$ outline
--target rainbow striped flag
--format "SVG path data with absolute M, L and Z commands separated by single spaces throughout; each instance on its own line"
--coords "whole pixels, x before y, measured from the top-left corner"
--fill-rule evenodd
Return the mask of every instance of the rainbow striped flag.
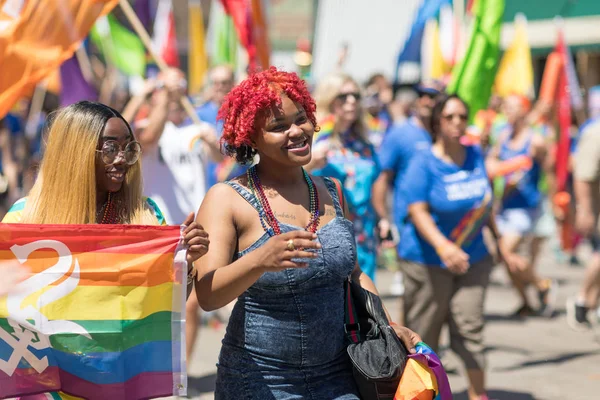
M 72 398 L 127 400 L 186 395 L 185 340 L 186 260 L 179 227 L 107 225 L 46 225 L 0 224 L 0 261 L 16 260 L 30 269 L 30 277 L 18 285 L 11 294 L 0 298 L 0 398 Z

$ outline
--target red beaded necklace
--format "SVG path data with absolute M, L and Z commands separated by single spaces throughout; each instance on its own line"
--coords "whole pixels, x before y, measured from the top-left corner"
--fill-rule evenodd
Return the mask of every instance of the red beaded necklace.
M 102 218 L 99 224 L 118 224 L 119 220 L 116 209 L 111 192 L 109 192 L 107 200 L 105 204 Z
M 266 232 L 267 229 L 266 223 L 271 227 L 276 235 L 281 234 L 280 225 L 271 208 L 256 170 L 256 165 L 247 170 L 248 184 L 253 194 L 259 201 L 262 207 L 262 211 L 260 214 L 261 223 Z M 310 201 L 309 206 L 309 210 L 311 214 L 311 218 L 305 230 L 315 233 L 317 230 L 320 222 L 319 207 L 319 201 L 318 192 L 311 178 L 306 171 L 302 168 L 304 178 L 307 183 L 309 190 Z

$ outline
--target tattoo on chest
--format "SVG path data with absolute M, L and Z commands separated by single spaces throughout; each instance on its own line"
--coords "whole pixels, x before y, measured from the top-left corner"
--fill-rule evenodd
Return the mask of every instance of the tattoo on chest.
M 282 220 L 280 219 L 289 220 L 296 220 L 296 216 L 293 214 L 292 214 L 285 212 L 280 212 L 282 213 L 275 212 L 275 215 L 277 219 Z
M 336 214 L 334 209 L 330 208 L 326 208 L 325 213 L 326 216 L 330 216 L 335 217 Z

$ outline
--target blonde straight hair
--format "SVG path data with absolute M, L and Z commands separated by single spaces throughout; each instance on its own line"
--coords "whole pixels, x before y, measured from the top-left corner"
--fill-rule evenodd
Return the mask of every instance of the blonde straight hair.
M 123 120 L 131 133 L 130 126 L 117 111 L 105 105 L 86 101 L 82 101 L 64 108 L 51 117 L 50 126 L 44 155 L 38 177 L 28 196 L 23 215 L 22 223 L 43 224 L 93 224 L 97 222 L 97 189 L 95 167 L 98 144 L 109 119 L 118 118 Z M 124 182 L 120 190 L 114 194 L 118 202 L 121 222 L 125 224 L 158 225 L 158 220 L 142 196 L 142 180 L 140 159 L 133 165 L 129 166 Z
M 319 83 L 314 92 L 314 97 L 317 109 L 317 121 L 321 123 L 325 119 L 332 114 L 332 103 L 339 94 L 342 88 L 346 83 L 350 82 L 354 84 L 359 92 L 361 87 L 356 80 L 349 75 L 339 72 L 334 72 L 324 77 Z M 351 127 L 352 132 L 359 138 L 368 143 L 368 131 L 366 121 L 366 115 L 359 103 L 359 115 L 357 119 Z M 340 132 L 331 132 L 335 140 L 339 139 Z

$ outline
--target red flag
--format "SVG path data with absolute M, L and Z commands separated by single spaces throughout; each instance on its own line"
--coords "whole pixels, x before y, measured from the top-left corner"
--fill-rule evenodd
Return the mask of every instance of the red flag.
M 567 60 L 568 54 L 564 39 L 562 27 L 558 33 L 558 39 L 555 51 L 560 55 L 563 61 L 559 76 L 557 92 L 558 119 L 559 125 L 559 136 L 556 155 L 556 167 L 557 190 L 564 192 L 568 176 L 568 164 L 570 152 L 570 136 L 571 114 L 568 76 L 567 75 Z
M 474 5 L 477 0 L 468 0 L 466 11 L 469 15 L 472 15 L 472 10 L 474 6 Z
M 221 0 L 226 13 L 232 17 L 238 36 L 240 42 L 247 51 L 250 71 L 254 71 L 261 67 L 265 70 L 269 65 L 269 51 L 268 38 L 261 1 L 257 0 Z
M 154 36 L 153 41 L 154 47 L 157 52 L 165 62 L 168 65 L 172 67 L 180 67 L 175 26 L 171 0 L 160 0 L 158 5 L 154 27 Z

